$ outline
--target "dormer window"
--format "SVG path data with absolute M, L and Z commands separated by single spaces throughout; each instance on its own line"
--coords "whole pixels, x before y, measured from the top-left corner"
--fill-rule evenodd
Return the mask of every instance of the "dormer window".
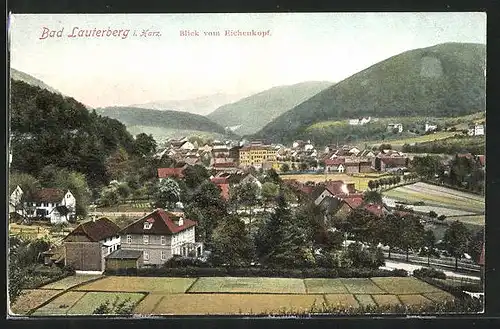
M 184 223 L 184 221 L 182 217 L 180 219 L 179 217 L 178 226 L 182 226 Z
M 151 229 L 152 225 L 152 223 L 148 222 L 144 222 L 144 229 L 147 230 Z

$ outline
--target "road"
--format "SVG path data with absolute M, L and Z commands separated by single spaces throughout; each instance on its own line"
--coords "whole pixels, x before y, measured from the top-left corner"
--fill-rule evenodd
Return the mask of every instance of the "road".
M 407 271 L 412 273 L 414 270 L 419 269 L 425 267 L 420 265 L 404 263 L 400 262 L 386 260 L 385 262 L 385 266 L 380 268 L 385 269 L 391 269 L 389 270 L 398 269 L 403 269 Z M 465 278 L 464 279 L 479 281 L 479 274 L 477 275 L 468 275 L 447 270 L 443 271 L 447 277 Z
M 438 267 L 451 270 L 455 269 L 455 263 L 454 259 L 448 258 L 430 258 L 429 265 L 434 267 Z M 458 264 L 458 268 L 462 271 L 476 273 L 480 273 L 480 266 L 469 262 L 459 261 Z M 410 263 L 427 266 L 428 262 L 427 257 L 422 257 L 413 255 L 409 255 L 408 260 L 409 264 Z M 390 260 L 406 262 L 406 255 L 392 252 Z M 388 253 L 384 251 L 384 257 L 388 258 Z

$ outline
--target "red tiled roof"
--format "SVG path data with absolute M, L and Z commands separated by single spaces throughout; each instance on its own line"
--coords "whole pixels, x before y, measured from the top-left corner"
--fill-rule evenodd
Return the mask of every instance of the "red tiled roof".
M 483 246 L 482 251 L 479 258 L 478 264 L 484 266 L 485 262 L 485 253 L 484 244 Z
M 344 196 L 346 197 L 341 197 L 342 200 L 347 203 L 350 207 L 354 209 L 360 207 L 363 202 L 363 198 L 359 196 Z
M 365 209 L 370 212 L 374 214 L 379 217 L 383 215 L 383 207 L 382 205 L 374 204 L 368 204 L 364 206 L 364 210 Z
M 485 155 L 479 155 L 477 156 L 479 161 L 482 166 L 486 165 L 485 164 Z
M 184 176 L 183 172 L 183 168 L 158 168 L 158 178 L 162 178 L 175 177 L 183 178 Z
M 149 214 L 139 219 L 126 227 L 119 232 L 122 234 L 137 234 L 160 235 L 171 235 L 187 229 L 196 225 L 195 221 L 185 218 L 183 220 L 183 225 L 181 226 L 177 225 L 174 221 L 178 220 L 177 216 L 162 209 L 157 209 Z M 144 222 L 151 222 L 152 219 L 152 227 L 149 229 L 144 229 Z
M 87 236 L 91 241 L 96 242 L 118 235 L 118 233 L 120 230 L 119 226 L 110 220 L 106 218 L 101 218 L 94 221 L 88 221 L 81 224 L 77 227 L 64 238 L 65 240 L 72 236 L 76 236 L 81 235 Z
M 211 182 L 215 184 L 227 184 L 228 182 L 228 178 L 226 177 L 213 177 L 212 179 L 211 177 Z
M 64 199 L 65 191 L 60 189 L 52 188 L 43 188 L 36 191 L 35 192 L 29 201 L 38 202 L 50 202 L 52 203 L 56 202 L 60 202 Z
M 332 159 L 327 159 L 323 162 L 325 162 L 325 165 L 335 165 L 344 164 L 345 162 L 345 158 L 334 158 Z
M 219 163 L 214 163 L 213 166 L 215 168 L 228 168 L 237 167 L 236 163 L 234 162 L 223 162 Z

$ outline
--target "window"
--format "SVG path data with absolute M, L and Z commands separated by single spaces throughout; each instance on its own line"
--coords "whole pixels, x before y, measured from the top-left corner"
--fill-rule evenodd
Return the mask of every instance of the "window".
M 152 225 L 152 223 L 146 222 L 144 222 L 144 224 L 143 228 L 146 230 L 147 230 L 151 229 Z
M 161 260 L 166 260 L 166 252 L 162 250 L 161 253 Z
M 166 245 L 166 237 L 165 236 L 161 236 L 161 245 Z
M 70 194 L 67 194 L 66 197 L 67 198 L 69 199 L 70 198 Z
M 148 261 L 149 259 L 149 252 L 148 250 L 144 250 L 143 254 L 144 260 L 144 261 Z
M 149 235 L 144 235 L 143 238 L 143 243 L 145 244 L 149 244 Z
M 132 239 L 131 235 L 127 235 L 127 243 L 130 244 L 132 243 Z
M 111 253 L 113 250 L 113 248 L 111 247 L 108 248 L 108 253 Z

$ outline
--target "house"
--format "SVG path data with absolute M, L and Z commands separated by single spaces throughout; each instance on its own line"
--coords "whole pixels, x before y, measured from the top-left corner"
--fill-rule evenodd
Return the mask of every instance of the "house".
M 139 268 L 143 267 L 144 261 L 143 256 L 143 252 L 138 250 L 118 249 L 113 252 L 105 257 L 105 270 L 114 270 L 135 268 Z
M 260 190 L 262 186 L 262 184 L 256 177 L 251 174 L 248 174 L 247 176 L 243 178 L 240 182 L 240 184 L 243 184 L 252 183 L 257 185 Z
M 437 125 L 433 125 L 428 123 L 427 121 L 425 124 L 425 132 L 429 132 L 434 131 L 437 129 Z
M 255 142 L 239 149 L 239 156 L 240 166 L 245 167 L 253 166 L 254 168 L 258 169 L 262 167 L 264 163 L 268 162 L 271 163 L 275 163 L 277 160 L 277 152 L 275 148 L 270 145 L 265 145 Z
M 345 167 L 345 173 L 350 174 L 354 173 L 358 173 L 360 172 L 359 167 L 360 163 L 356 161 L 357 162 L 347 162 L 346 160 Z
M 126 250 L 134 250 L 142 252 L 143 261 L 144 265 L 160 265 L 175 255 L 190 256 L 198 256 L 202 254 L 203 250 L 202 243 L 195 242 L 195 230 L 196 222 L 186 218 L 182 212 L 178 213 L 168 212 L 162 209 L 158 209 L 137 220 L 120 231 L 120 236 L 122 240 L 121 249 Z
M 228 201 L 230 197 L 229 192 L 229 181 L 228 177 L 213 177 L 209 180 L 211 180 L 211 182 L 218 186 L 221 190 L 221 196 L 224 200 Z
M 311 194 L 312 198 L 317 206 L 320 204 L 324 198 L 329 197 L 336 197 L 342 195 L 347 195 L 354 192 L 354 184 L 346 184 L 342 181 L 339 180 L 335 181 L 328 181 L 322 184 L 318 184 L 313 190 Z
M 26 214 L 22 208 L 22 198 L 24 193 L 18 184 L 15 189 L 11 192 L 9 200 L 9 213 L 13 213 L 15 212 L 20 215 L 23 216 Z
M 484 134 L 484 124 L 470 124 L 468 127 L 468 135 L 471 136 L 483 136 Z
M 378 217 L 382 217 L 391 212 L 390 211 L 385 205 L 370 203 L 368 204 L 367 204 L 363 207 L 364 209 Z
M 65 223 L 76 218 L 76 200 L 72 193 L 68 190 L 65 192 L 64 190 L 55 188 L 43 188 L 36 191 L 30 196 L 26 197 L 24 204 L 24 208 L 28 217 L 38 217 L 46 219 L 49 219 L 52 224 Z M 59 206 L 63 206 L 67 209 L 65 210 Z M 54 208 L 59 207 L 58 210 Z
M 366 117 L 368 118 L 363 117 L 360 121 L 360 124 L 363 125 L 370 122 L 371 121 L 371 117 Z
M 355 147 L 352 148 L 351 147 L 348 151 L 349 155 L 354 155 L 356 156 L 362 151 Z
M 49 266 L 56 265 L 62 267 L 64 266 L 65 256 L 65 250 L 64 245 L 61 245 L 53 247 L 47 251 L 43 252 L 42 254 L 44 261 L 44 265 Z
M 364 160 L 359 162 L 359 172 L 362 173 L 368 173 L 373 171 L 372 164 L 372 162 L 367 160 Z
M 360 124 L 360 120 L 358 119 L 351 119 L 347 122 L 349 122 L 349 125 L 358 125 Z
M 327 159 L 323 162 L 325 162 L 325 172 L 336 172 L 343 173 L 345 169 L 344 164 L 345 162 L 345 158 L 342 158 L 338 157 L 336 158 L 331 159 Z
M 106 218 L 101 218 L 85 222 L 79 225 L 63 239 L 65 260 L 64 265 L 70 265 L 79 271 L 97 271 L 102 272 L 105 268 L 105 257 L 120 248 L 120 238 L 119 234 L 120 228 L 113 222 Z
M 375 158 L 375 168 L 376 170 L 385 172 L 392 168 L 392 169 L 397 168 L 406 168 L 408 167 L 409 159 L 406 157 L 397 156 L 395 157 L 390 157 L 382 156 L 384 157 L 379 157 Z
M 159 168 L 157 169 L 158 173 L 158 177 L 160 181 L 167 178 L 175 178 L 175 177 L 179 178 L 183 178 L 184 177 L 183 170 L 185 169 L 181 168 Z
M 394 132 L 401 133 L 403 130 L 403 125 L 400 123 L 390 123 L 392 124 L 388 124 L 387 129 L 388 132 Z

